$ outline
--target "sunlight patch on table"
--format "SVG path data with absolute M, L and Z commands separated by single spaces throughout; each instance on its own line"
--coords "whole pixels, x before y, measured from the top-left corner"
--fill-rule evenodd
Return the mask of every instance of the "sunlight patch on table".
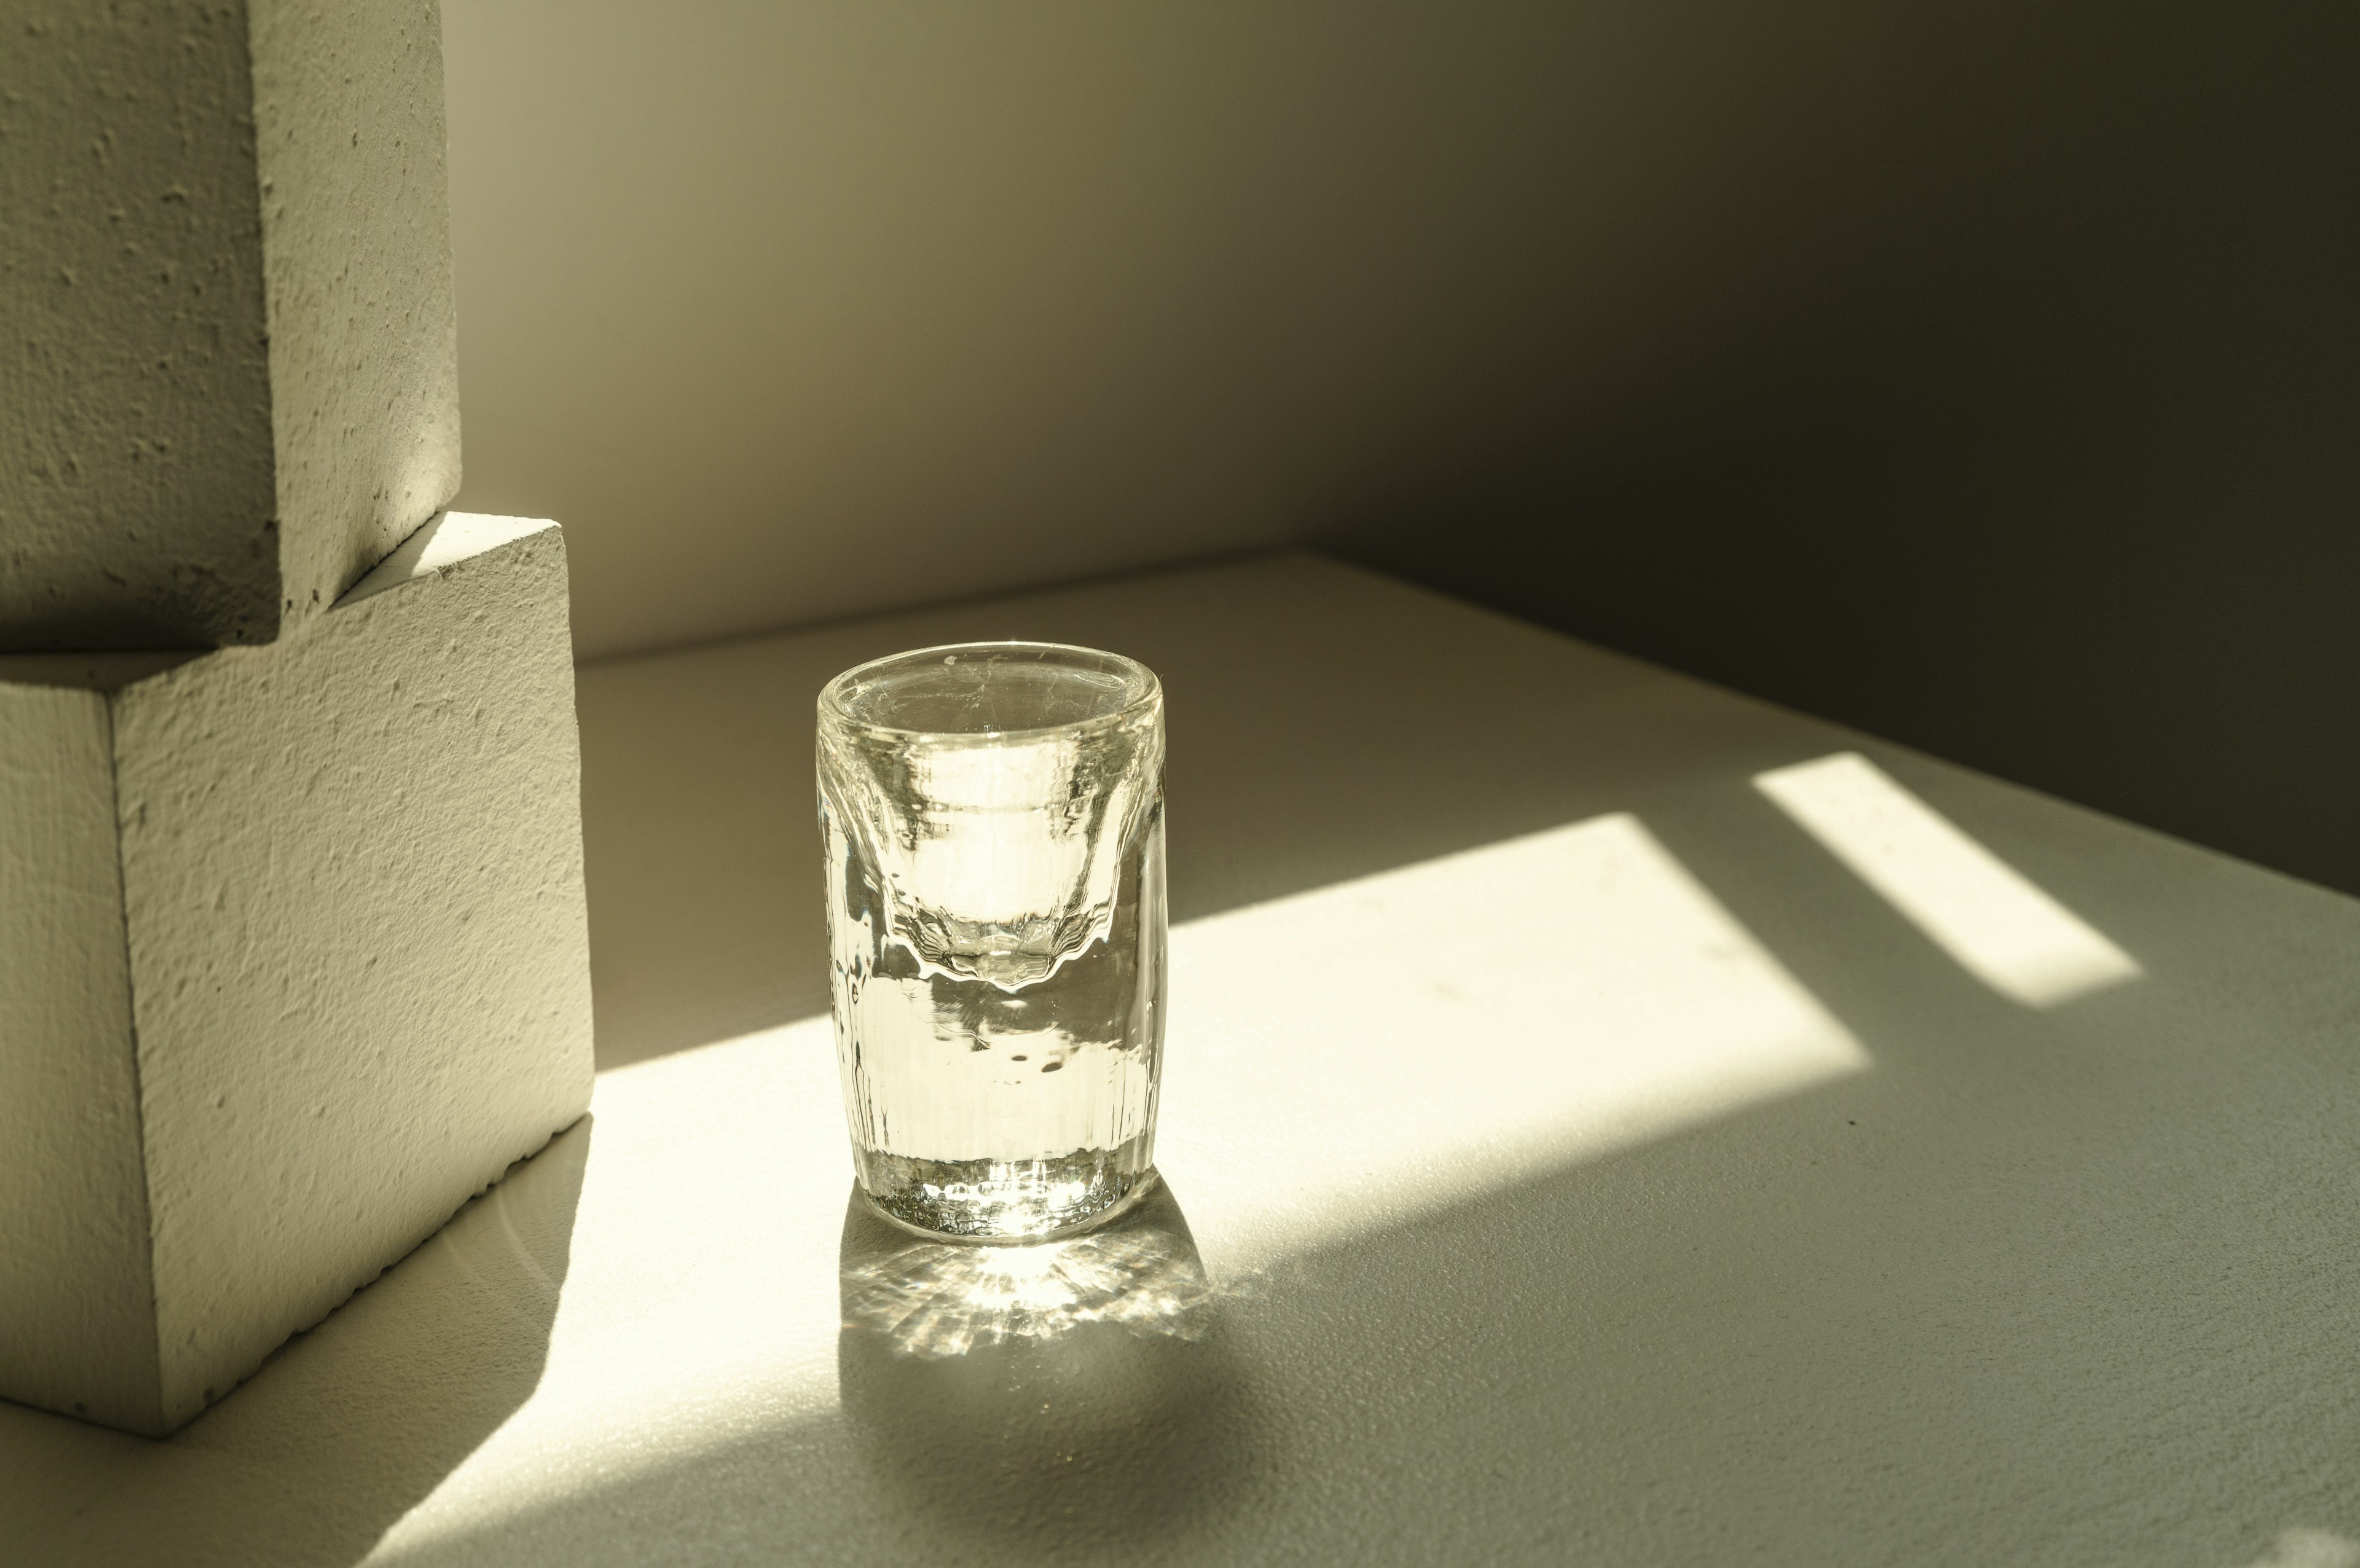
M 1173 1012 L 1158 1154 L 1215 1276 L 1471 1199 L 1868 1066 L 1863 1047 L 1630 815 L 1615 814 L 1196 921 L 1173 934 Z
M 1216 1294 L 1274 1258 L 1485 1194 L 1867 1066 L 1863 1050 L 1632 817 L 1619 814 L 1196 921 L 1173 933 L 1174 1001 L 1158 1155 Z M 384 1539 L 378 1561 L 729 1445 L 751 1432 L 833 1410 L 841 1323 L 906 1305 L 838 1268 L 850 1169 L 829 1020 L 820 1018 L 602 1074 L 572 1256 L 541 1384 L 520 1409 Z
M 2141 975 L 2139 965 L 2118 947 L 1862 756 L 1846 752 L 1758 775 L 1754 785 L 1961 965 L 1996 991 L 2029 1007 L 2047 1007 Z
M 387 1535 L 371 1561 L 387 1561 L 531 1508 L 574 1497 L 834 1406 L 839 1309 L 838 1255 L 850 1171 L 829 1021 L 825 1018 L 600 1074 L 593 1101 L 597 1134 L 577 1210 L 570 1263 L 540 1385 L 512 1417 Z

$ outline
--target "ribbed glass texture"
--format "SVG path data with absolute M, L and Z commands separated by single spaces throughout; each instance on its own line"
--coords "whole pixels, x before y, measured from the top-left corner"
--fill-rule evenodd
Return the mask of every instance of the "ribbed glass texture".
M 1031 1240 L 1072 1231 L 1114 1214 L 1149 1188 L 1164 1012 L 1164 729 L 1161 686 L 1144 666 L 1111 654 L 1047 644 L 992 643 L 917 650 L 861 666 L 836 678 L 820 695 L 817 753 L 836 1029 L 855 1164 L 863 1193 L 888 1218 L 927 1234 L 979 1240 Z

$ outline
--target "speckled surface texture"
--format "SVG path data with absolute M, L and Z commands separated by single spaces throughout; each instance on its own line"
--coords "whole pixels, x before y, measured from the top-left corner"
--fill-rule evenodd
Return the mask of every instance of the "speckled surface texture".
M 554 524 L 449 515 L 370 593 L 265 648 L 227 648 L 108 692 L 4 686 L 9 789 L 47 792 L 10 840 L 10 871 L 75 854 L 87 862 L 5 885 L 9 919 L 46 940 L 6 965 L 9 1071 L 75 1077 L 49 1098 L 75 1111 L 43 1122 L 44 1138 L 81 1143 L 51 1162 L 106 1189 L 41 1204 L 49 1223 L 9 1231 L 12 1267 L 25 1273 L 101 1267 L 73 1250 L 108 1215 L 137 1214 L 142 1248 L 136 1312 L 59 1292 L 6 1336 L 5 1393 L 154 1431 L 176 1428 L 442 1224 L 463 1203 L 579 1116 L 589 1094 L 590 1022 L 578 809 L 578 766 L 562 538 Z M 144 1333 L 148 1411 L 122 1415 L 67 1388 L 76 1377 L 131 1376 L 139 1356 Z M 116 1134 L 129 1115 L 135 1039 L 137 1150 L 126 1168 Z M 58 953 L 87 949 L 91 975 L 58 977 Z M 117 945 L 113 991 L 100 969 L 109 931 Z M 84 1343 L 100 1321 L 112 1324 L 94 1364 Z M 45 780 L 77 757 L 71 788 Z
M 441 34 L 437 0 L 248 0 L 253 46 L 254 120 L 265 250 L 284 620 L 296 624 L 319 613 L 458 492 L 461 473 L 455 309 L 446 202 Z
M 78 0 L 8 0 L 0 9 L 0 207 L 9 214 L 0 261 L 0 648 L 180 647 L 264 642 L 324 610 L 353 580 L 456 493 L 459 473 L 453 303 L 444 204 L 439 18 L 434 5 L 169 0 L 132 6 Z
M 582 673 L 587 849 L 604 1052 L 592 1115 L 169 1443 L 0 1406 L 0 1529 L 42 1563 L 1207 1563 L 2348 1568 L 2360 1560 L 2359 1368 L 2346 1308 L 2360 1278 L 2351 1127 L 2360 1105 L 2360 905 L 1843 730 L 1319 561 L 1285 557 L 589 668 Z M 837 670 L 894 648 L 1001 635 L 1119 648 L 1156 668 L 1170 699 L 1174 1010 L 1158 1159 L 1169 1190 L 1122 1231 L 989 1268 L 912 1248 L 848 1209 L 850 1177 L 825 996 L 809 754 L 814 692 Z M 2028 1007 L 1972 973 L 1753 785 L 1761 773 L 1855 753 L 2136 963 L 2071 999 Z
M 152 1281 L 119 870 L 109 701 L 102 691 L 14 682 L 0 659 L 0 1392 L 140 1431 L 160 1426 Z

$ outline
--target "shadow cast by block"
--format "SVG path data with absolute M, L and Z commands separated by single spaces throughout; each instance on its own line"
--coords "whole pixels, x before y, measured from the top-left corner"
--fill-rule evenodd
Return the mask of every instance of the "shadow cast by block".
M 284 1345 L 239 1389 L 169 1440 L 149 1441 L 10 1404 L 0 1410 L 0 1532 L 13 1559 L 66 1567 L 155 1560 L 157 1542 L 171 1541 L 171 1561 L 187 1565 L 269 1563 L 337 1568 L 365 1560 L 388 1529 L 425 1497 L 523 1403 L 540 1382 L 564 1279 L 593 1129 L 587 1116 L 465 1206 L 441 1230 L 320 1324 Z

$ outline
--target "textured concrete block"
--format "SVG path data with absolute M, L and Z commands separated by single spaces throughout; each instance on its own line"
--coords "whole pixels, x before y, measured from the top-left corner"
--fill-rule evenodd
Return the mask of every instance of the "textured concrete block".
M 0 648 L 203 647 L 264 642 L 316 615 L 456 493 L 460 474 L 454 315 L 447 224 L 439 13 L 434 0 L 158 0 L 133 6 L 79 0 L 0 0 Z
M 449 514 L 423 528 L 327 615 L 274 645 L 201 655 L 0 657 L 0 1395 L 146 1432 L 169 1432 L 228 1390 L 290 1334 L 317 1321 L 587 1106 L 593 1058 L 563 537 L 553 524 Z

